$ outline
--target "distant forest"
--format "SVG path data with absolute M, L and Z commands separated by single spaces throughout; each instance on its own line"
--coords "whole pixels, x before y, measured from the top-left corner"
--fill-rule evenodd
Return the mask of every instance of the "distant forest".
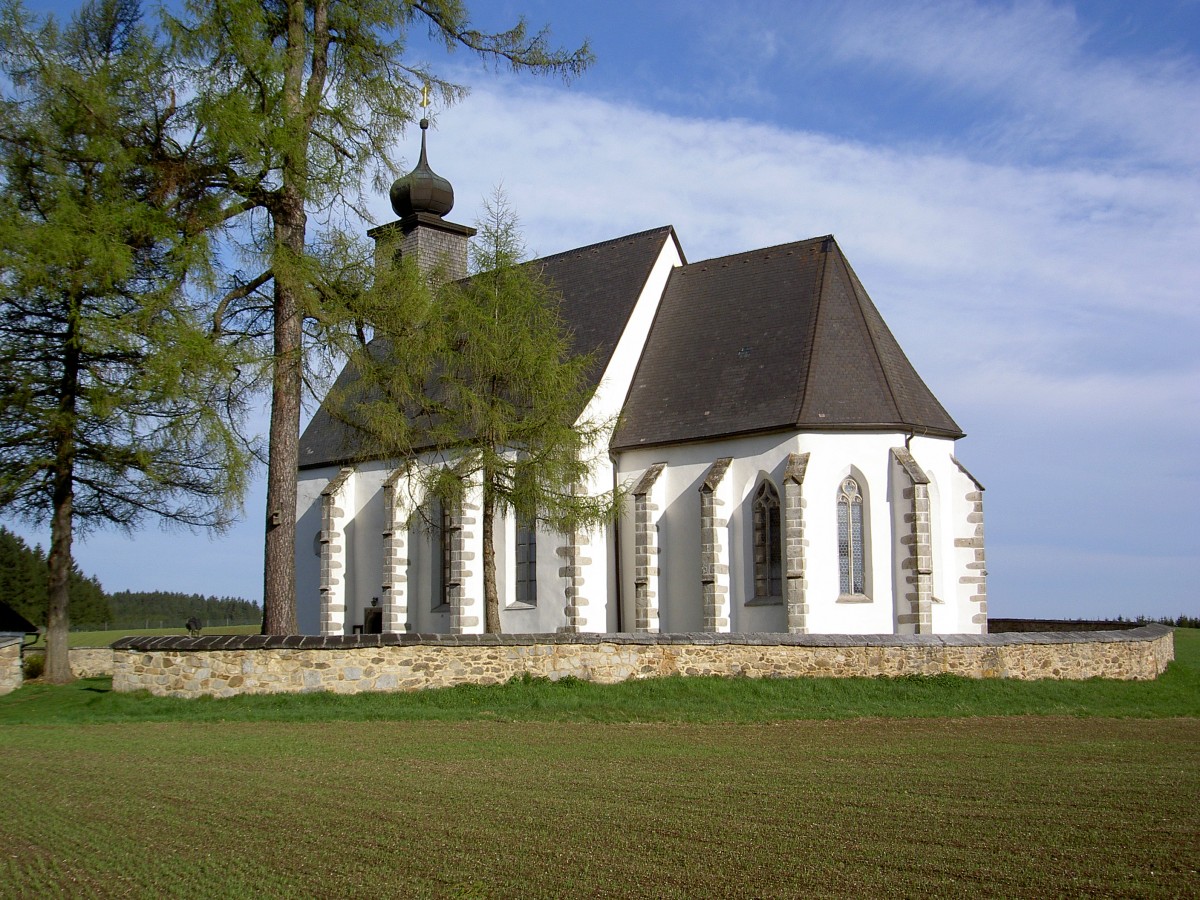
M 85 626 L 99 628 L 181 626 L 190 616 L 197 616 L 206 627 L 261 622 L 261 606 L 241 598 L 207 596 L 163 591 L 106 593 L 96 578 L 86 576 L 73 565 L 70 586 L 70 620 L 72 628 Z M 45 626 L 47 611 L 47 573 L 46 554 L 40 546 L 31 547 L 19 536 L 0 526 L 0 599 L 35 625 Z

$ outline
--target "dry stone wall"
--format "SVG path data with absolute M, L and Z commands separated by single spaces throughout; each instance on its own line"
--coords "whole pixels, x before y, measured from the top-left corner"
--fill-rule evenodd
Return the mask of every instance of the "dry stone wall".
M 641 634 L 444 635 L 394 634 L 323 637 L 301 636 L 129 637 L 114 643 L 113 687 L 119 691 L 147 690 L 156 695 L 187 697 L 322 691 L 341 693 L 412 690 L 469 683 L 496 684 L 526 673 L 555 680 L 567 676 L 604 683 L 661 676 L 835 677 L 954 674 L 969 677 L 1082 679 L 1087 678 L 1154 679 L 1174 657 L 1173 632 L 1163 625 L 1150 625 L 1125 631 L 987 635 L 951 635 Z

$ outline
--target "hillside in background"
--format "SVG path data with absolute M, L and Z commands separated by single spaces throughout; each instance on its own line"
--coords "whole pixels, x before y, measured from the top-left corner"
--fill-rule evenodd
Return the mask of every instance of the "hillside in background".
M 156 627 L 182 625 L 190 616 L 196 616 L 208 627 L 220 625 L 252 624 L 261 621 L 261 607 L 246 599 L 160 591 L 124 591 L 107 594 L 96 578 L 86 576 L 73 565 L 70 588 L 70 620 L 72 628 Z M 40 546 L 31 547 L 19 536 L 0 526 L 0 599 L 37 626 L 45 625 L 47 608 L 47 556 Z

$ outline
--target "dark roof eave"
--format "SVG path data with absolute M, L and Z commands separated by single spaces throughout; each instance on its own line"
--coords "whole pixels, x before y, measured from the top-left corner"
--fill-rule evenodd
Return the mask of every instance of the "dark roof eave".
M 753 428 L 739 431 L 730 431 L 685 438 L 672 438 L 633 443 L 611 444 L 610 450 L 617 452 L 674 445 L 690 444 L 731 439 L 757 435 L 780 434 L 790 432 L 805 432 L 809 433 L 830 432 L 898 432 L 921 436 L 945 438 L 957 440 L 966 436 L 964 432 L 938 429 L 898 422 L 894 423 L 800 423 L 782 426 Z

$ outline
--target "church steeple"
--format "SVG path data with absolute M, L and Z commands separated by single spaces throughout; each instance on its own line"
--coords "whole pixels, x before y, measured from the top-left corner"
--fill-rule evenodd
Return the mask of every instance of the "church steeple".
M 420 120 L 421 136 L 421 149 L 418 164 L 411 172 L 395 181 L 390 189 L 390 200 L 395 213 L 403 219 L 418 212 L 427 213 L 441 218 L 453 208 L 454 196 L 452 185 L 447 179 L 434 173 L 428 163 L 426 137 L 430 122 L 426 117 Z
M 454 207 L 454 191 L 449 181 L 433 171 L 428 162 L 427 134 L 430 123 L 426 115 L 420 120 L 421 146 L 419 159 L 415 169 L 394 181 L 390 191 L 390 202 L 399 220 L 367 231 L 375 241 L 377 265 L 390 265 L 402 258 L 414 257 L 422 270 L 428 272 L 439 266 L 446 277 L 452 280 L 467 276 L 467 242 L 476 229 L 446 221 L 443 217 Z M 422 111 L 427 110 L 429 104 L 428 87 L 422 90 Z

